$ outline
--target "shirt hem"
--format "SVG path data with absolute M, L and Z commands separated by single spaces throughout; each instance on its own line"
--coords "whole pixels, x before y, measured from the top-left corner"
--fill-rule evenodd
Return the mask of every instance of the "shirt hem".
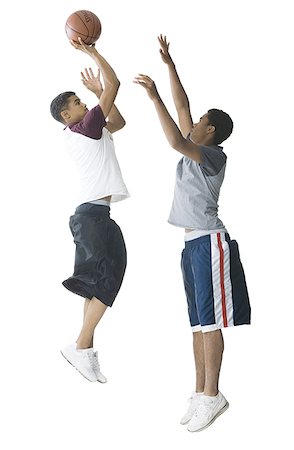
M 110 204 L 111 203 L 113 203 L 124 200 L 130 197 L 130 195 L 129 193 L 125 194 L 121 193 L 105 193 L 101 194 L 97 194 L 97 196 L 93 197 L 92 196 L 86 199 L 80 199 L 80 204 L 85 203 L 86 203 L 101 199 L 105 197 L 111 196 Z

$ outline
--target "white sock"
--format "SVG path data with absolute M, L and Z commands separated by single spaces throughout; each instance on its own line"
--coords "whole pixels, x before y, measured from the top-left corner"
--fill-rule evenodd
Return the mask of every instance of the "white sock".
M 205 398 L 215 401 L 213 400 L 216 400 L 219 394 L 219 392 L 216 396 L 212 396 L 204 395 Z
M 78 349 L 76 346 L 76 350 L 79 351 L 83 352 L 84 351 L 93 350 L 93 348 L 92 348 Z

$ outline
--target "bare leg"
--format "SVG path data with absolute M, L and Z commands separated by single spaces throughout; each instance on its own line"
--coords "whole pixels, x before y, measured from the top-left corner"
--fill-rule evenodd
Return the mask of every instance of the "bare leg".
M 77 349 L 82 349 L 91 348 L 92 341 L 93 339 L 94 331 L 98 323 L 104 314 L 107 308 L 107 306 L 99 300 L 94 297 L 90 300 L 85 302 L 84 309 L 85 313 L 83 326 L 79 336 L 76 342 L 77 344 Z
M 200 330 L 199 332 L 194 332 L 193 335 L 193 345 L 194 355 L 196 374 L 196 393 L 200 393 L 204 392 L 205 382 L 205 362 L 204 353 L 203 334 Z
M 83 324 L 85 321 L 86 313 L 91 300 L 87 298 L 86 297 L 84 305 L 84 309 Z M 90 348 L 93 348 L 93 346 L 94 332 L 90 343 Z
M 90 302 L 91 300 L 87 298 L 85 298 L 84 306 L 83 323 L 85 322 L 86 313 Z M 94 334 L 93 334 L 90 344 L 90 348 L 93 348 L 93 344 Z
M 216 396 L 218 393 L 218 387 L 219 375 L 222 361 L 222 357 L 224 348 L 224 343 L 222 334 L 221 330 L 217 330 L 211 332 L 203 333 L 203 338 L 205 361 L 205 385 L 204 394 L 210 396 Z

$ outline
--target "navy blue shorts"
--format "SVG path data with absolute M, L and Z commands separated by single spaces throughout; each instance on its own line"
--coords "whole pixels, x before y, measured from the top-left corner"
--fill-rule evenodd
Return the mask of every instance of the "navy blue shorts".
M 190 321 L 193 332 L 201 331 L 206 332 L 228 327 L 245 324 L 250 324 L 251 310 L 244 272 L 240 257 L 238 245 L 236 240 L 231 240 L 229 234 L 224 232 L 219 232 L 197 238 L 186 242 L 182 255 L 181 263 Z
M 76 246 L 74 272 L 72 276 L 61 283 L 69 290 L 78 295 L 89 299 L 95 297 L 108 306 L 112 306 L 113 303 L 122 283 L 126 266 L 126 249 L 122 233 L 118 225 L 110 217 L 110 209 L 108 206 L 85 203 L 77 207 L 75 214 L 71 216 L 69 224 Z

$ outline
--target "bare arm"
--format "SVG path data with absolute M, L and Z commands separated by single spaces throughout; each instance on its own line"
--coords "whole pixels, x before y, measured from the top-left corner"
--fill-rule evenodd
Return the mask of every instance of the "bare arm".
M 119 130 L 124 127 L 126 123 L 125 120 L 118 109 L 114 104 L 113 106 L 108 117 L 108 120 L 106 128 L 112 133 L 113 133 Z
M 107 118 L 111 110 L 119 88 L 120 83 L 114 71 L 102 55 L 100 55 L 94 46 L 89 46 L 83 43 L 80 37 L 79 40 L 79 44 L 71 40 L 73 47 L 82 51 L 92 57 L 92 58 L 98 66 L 101 72 L 103 78 L 104 84 L 104 89 L 101 95 L 100 99 L 99 104 L 103 112 L 105 118 Z
M 140 74 L 139 76 L 135 78 L 134 82 L 144 87 L 153 102 L 155 107 L 163 130 L 168 141 L 172 148 L 173 148 L 189 158 L 197 162 L 201 163 L 201 154 L 199 146 L 191 141 L 184 138 L 176 124 L 168 112 L 162 100 L 159 95 L 155 85 L 152 79 L 145 75 Z
M 177 111 L 179 122 L 180 128 L 184 137 L 186 137 L 192 128 L 193 122 L 191 115 L 188 97 L 182 85 L 180 80 L 174 63 L 169 53 L 169 43 L 167 43 L 166 36 L 159 35 L 158 39 L 160 46 L 160 52 L 163 62 L 168 65 L 171 90 L 175 106 Z
M 98 73 L 96 77 L 91 68 L 87 69 L 85 68 L 84 74 L 82 71 L 81 73 L 82 81 L 85 87 L 94 93 L 98 98 L 100 100 L 102 96 L 104 90 L 100 78 L 100 71 L 98 68 Z M 108 119 L 106 127 L 112 134 L 125 126 L 125 121 L 123 117 L 120 113 L 114 103 L 108 116 Z

